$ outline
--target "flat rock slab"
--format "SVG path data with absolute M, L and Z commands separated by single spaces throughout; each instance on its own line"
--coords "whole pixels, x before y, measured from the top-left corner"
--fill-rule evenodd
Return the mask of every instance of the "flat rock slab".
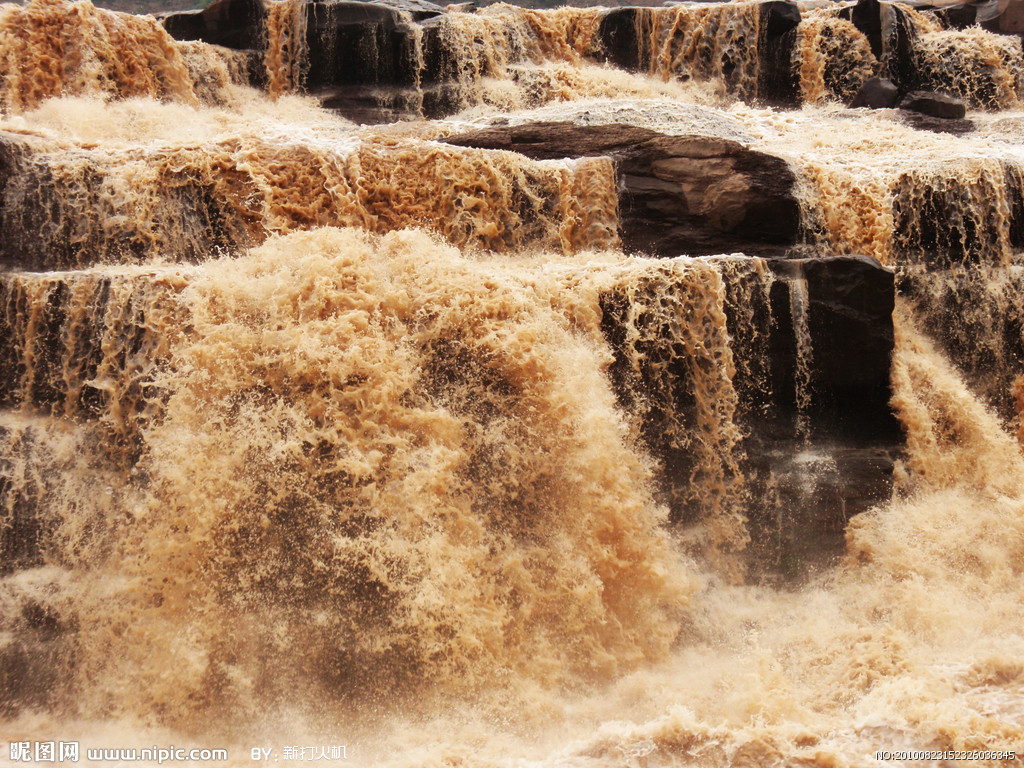
M 752 254 L 775 254 L 796 243 L 800 232 L 800 209 L 794 193 L 795 177 L 788 164 L 780 158 L 753 150 L 738 141 L 704 136 L 668 136 L 643 127 L 622 124 L 590 126 L 561 122 L 551 122 L 512 126 L 496 126 L 447 138 L 448 143 L 464 146 L 510 150 L 532 158 L 552 159 L 607 155 L 615 161 L 620 187 L 620 232 L 624 249 L 660 256 L 720 254 L 739 250 Z
M 966 114 L 966 105 L 962 100 L 945 94 L 925 91 L 911 91 L 900 101 L 899 108 L 937 118 L 952 120 L 958 120 L 964 118 Z

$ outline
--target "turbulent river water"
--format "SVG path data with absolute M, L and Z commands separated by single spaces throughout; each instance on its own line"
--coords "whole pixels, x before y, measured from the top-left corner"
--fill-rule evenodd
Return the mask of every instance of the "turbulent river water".
M 43 212 L 33 233 L 71 245 L 41 268 L 5 272 L 2 311 L 17 366 L 1 370 L 0 459 L 4 526 L 35 519 L 31 558 L 8 536 L 0 585 L 0 734 L 4 742 L 79 742 L 84 765 L 87 748 L 226 748 L 229 764 L 298 763 L 374 766 L 872 766 L 878 750 L 978 750 L 987 766 L 1008 762 L 988 752 L 1024 750 L 1024 464 L 1015 416 L 988 403 L 1014 401 L 1009 379 L 973 388 L 928 336 L 927 308 L 897 298 L 892 405 L 907 438 L 890 500 L 848 522 L 844 556 L 789 580 L 747 578 L 734 566 L 749 537 L 729 495 L 743 492 L 731 452 L 739 439 L 720 261 L 624 254 L 619 246 L 616 180 L 609 159 L 540 160 L 443 144 L 445 136 L 500 120 L 606 121 L 725 137 L 785 158 L 796 174 L 806 227 L 804 253 L 863 253 L 900 267 L 893 191 L 926 178 L 967 180 L 950 216 L 979 217 L 992 232 L 971 245 L 990 263 L 1011 270 L 1018 259 L 1003 217 L 1011 204 L 995 176 L 1024 163 L 1020 41 L 974 30 L 954 33 L 954 49 L 996 67 L 1002 89 L 970 116 L 977 129 L 961 137 L 912 129 L 895 110 L 851 110 L 841 105 L 875 60 L 854 26 L 826 14 L 805 16 L 798 48 L 803 108 L 761 107 L 739 59 L 725 72 L 687 60 L 690 37 L 676 35 L 647 73 L 630 74 L 583 59 L 595 10 L 528 13 L 503 6 L 450 22 L 482 59 L 464 72 L 465 110 L 449 118 L 359 127 L 297 92 L 302 59 L 289 35 L 295 4 L 271 7 L 268 94 L 237 84 L 244 62 L 225 48 L 173 41 L 153 18 L 115 15 L 82 2 L 0 6 L 0 135 L 24 148 L 34 164 L 6 199 Z M 607 374 L 614 355 L 602 332 L 602 293 L 614 287 L 664 319 L 684 353 L 701 361 L 692 495 L 706 506 L 699 526 L 673 526 L 653 480 L 660 470 Z M 695 23 L 688 35 L 732 43 L 757 16 L 741 4 Z M 502 15 L 518 17 L 528 62 L 510 76 L 508 39 L 486 32 Z M 941 63 L 949 35 L 921 13 L 921 50 Z M 671 309 L 644 289 L 655 274 L 680 287 Z M 821 61 L 832 45 L 850 64 L 829 81 Z M 195 200 L 196 187 L 227 203 L 216 221 Z M 1020 312 L 1021 296 L 1002 291 L 1000 312 Z

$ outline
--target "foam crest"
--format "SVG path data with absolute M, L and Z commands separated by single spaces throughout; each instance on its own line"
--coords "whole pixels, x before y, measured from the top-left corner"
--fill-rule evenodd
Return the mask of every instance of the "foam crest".
M 102 621 L 81 618 L 82 674 L 123 680 L 100 687 L 124 709 L 192 720 L 197 703 L 237 713 L 300 679 L 334 699 L 358 688 L 383 702 L 409 686 L 448 693 L 481 685 L 498 670 L 552 684 L 605 676 L 666 653 L 677 632 L 689 580 L 671 565 L 672 550 L 649 492 L 648 463 L 635 450 L 602 370 L 606 354 L 591 335 L 574 333 L 571 316 L 551 309 L 563 282 L 465 259 L 421 234 L 398 233 L 379 239 L 352 231 L 323 230 L 270 241 L 246 258 L 196 270 L 179 298 L 189 309 L 189 333 L 174 338 L 167 365 L 152 378 L 167 395 L 162 416 L 142 430 L 147 450 L 137 469 L 147 480 L 140 501 L 127 510 L 113 567 L 129 584 Z M 292 662 L 268 667 L 266 653 L 284 641 Z M 173 682 L 162 673 L 171 658 L 188 660 Z

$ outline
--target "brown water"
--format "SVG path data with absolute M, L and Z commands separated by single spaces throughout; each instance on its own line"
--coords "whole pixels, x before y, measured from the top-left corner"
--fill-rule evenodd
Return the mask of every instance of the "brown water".
M 44 270 L 0 274 L 4 388 L 0 430 L 4 531 L 39 520 L 28 546 L 5 531 L 0 597 L 0 733 L 6 741 L 79 741 L 85 747 L 224 746 L 233 765 L 251 764 L 252 748 L 312 747 L 346 745 L 347 763 L 371 766 L 871 766 L 876 749 L 1024 750 L 1024 461 L 1020 421 L 1002 420 L 985 404 L 997 390 L 1024 414 L 1024 385 L 999 378 L 974 391 L 928 336 L 927 307 L 898 302 L 892 402 L 908 438 L 892 500 L 850 521 L 842 561 L 781 587 L 745 577 L 746 527 L 734 377 L 751 373 L 726 332 L 724 277 L 737 260 L 650 259 L 618 251 L 616 182 L 609 160 L 529 161 L 510 153 L 454 148 L 438 139 L 493 116 L 623 122 L 731 138 L 788 159 L 798 176 L 809 251 L 870 254 L 909 271 L 925 253 L 929 210 L 987 225 L 941 247 L 995 269 L 1018 262 L 1008 227 L 1011 177 L 1022 161 L 1015 86 L 998 78 L 997 112 L 971 113 L 980 129 L 962 138 L 911 130 L 897 113 L 852 111 L 835 104 L 868 70 L 870 50 L 851 26 L 823 12 L 805 16 L 798 43 L 803 109 L 779 111 L 730 100 L 758 97 L 746 40 L 759 33 L 751 6 L 658 9 L 652 16 L 649 77 L 591 64 L 595 11 L 526 12 L 502 8 L 450 16 L 448 33 L 483 41 L 465 63 L 466 112 L 445 122 L 359 128 L 297 94 L 303 64 L 295 5 L 273 5 L 268 61 L 273 99 L 239 87 L 236 56 L 204 45 L 174 43 L 155 22 L 47 0 L 0 7 L 0 136 L 31 153 L 17 198 L 46 213 L 36 231 Z M 696 419 L 668 410 L 666 434 L 694 458 L 684 493 L 697 514 L 685 527 L 671 526 L 640 424 L 674 385 L 668 360 L 682 360 L 693 381 Z M 1019 47 L 976 31 L 932 39 L 922 49 L 999 57 L 1001 72 L 1019 71 Z M 627 397 L 617 396 L 608 377 L 614 358 L 601 326 L 607 296 L 622 297 Z M 552 87 L 524 100 L 519 66 Z M 819 59 L 852 49 L 857 54 L 839 77 Z M 797 337 L 806 304 L 797 279 L 789 288 Z M 818 353 L 798 347 L 798 394 Z M 736 68 L 719 72 L 709 51 L 737 51 Z M 1000 312 L 1020 311 L 1020 297 L 1000 287 Z M 767 291 L 772 279 L 758 261 L 752 289 Z

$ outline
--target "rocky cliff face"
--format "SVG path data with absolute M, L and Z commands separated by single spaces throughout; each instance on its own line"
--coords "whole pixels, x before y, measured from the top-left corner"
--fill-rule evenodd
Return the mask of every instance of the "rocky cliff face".
M 505 253 L 542 249 L 569 254 L 614 247 L 664 261 L 644 262 L 642 285 L 620 283 L 600 295 L 602 331 L 616 358 L 608 368 L 624 406 L 637 414 L 644 443 L 661 462 L 660 489 L 680 524 L 698 520 L 709 502 L 694 490 L 713 487 L 713 505 L 750 518 L 757 558 L 784 570 L 814 552 L 837 552 L 847 518 L 887 498 L 901 438 L 889 405 L 895 285 L 921 302 L 953 352 L 1007 414 L 1013 409 L 1006 383 L 1021 368 L 1021 320 L 1009 307 L 1021 281 L 1011 252 L 1021 244 L 1021 172 L 1012 162 L 995 163 L 977 178 L 925 169 L 906 171 L 888 187 L 892 265 L 835 250 L 815 234 L 807 166 L 734 128 L 722 112 L 704 121 L 698 113 L 657 126 L 622 107 L 616 114 L 528 114 L 519 110 L 578 95 L 563 66 L 604 78 L 643 72 L 643 83 L 712 82 L 723 97 L 761 106 L 855 99 L 867 81 L 883 81 L 888 105 L 922 89 L 945 89 L 975 109 L 1003 106 L 1019 89 L 1004 77 L 1020 47 L 990 35 L 983 63 L 954 31 L 965 21 L 955 8 L 927 16 L 904 6 L 863 0 L 855 5 L 804 10 L 787 2 L 540 12 L 506 8 L 474 12 L 407 0 L 340 2 L 221 0 L 203 11 L 166 15 L 161 23 L 174 37 L 240 51 L 236 75 L 274 96 L 303 91 L 350 119 L 368 123 L 446 115 L 508 97 L 509 117 L 434 125 L 424 138 L 364 131 L 340 141 L 306 144 L 249 137 L 205 144 L 128 150 L 114 159 L 92 146 L 56 147 L 40 134 L 0 133 L 0 261 L 7 269 L 0 284 L 0 371 L 9 383 L 0 405 L 109 422 L 109 412 L 132 413 L 139 405 L 135 368 L 159 358 L 161 342 L 147 335 L 151 277 L 78 275 L 97 265 L 201 261 L 212 254 L 236 256 L 278 234 L 340 225 L 384 233 L 419 226 L 466 250 Z M 687 335 L 695 300 L 724 327 L 697 341 Z M 131 453 L 135 435 L 130 420 L 116 424 L 114 441 Z M 943 215 L 978 193 L 986 199 L 955 218 Z M 68 270 L 59 276 L 26 277 L 24 271 Z M 114 392 L 101 371 L 130 383 Z M 180 288 L 171 278 L 156 280 L 160 291 Z M 112 187 L 134 193 L 111 202 Z M 711 388 L 712 372 L 729 387 Z M 984 279 L 967 269 L 987 264 Z
M 167 14 L 162 21 L 173 37 L 254 51 L 265 63 L 250 75 L 254 84 L 276 90 L 293 87 L 319 97 L 325 105 L 361 122 L 382 122 L 409 115 L 439 117 L 487 99 L 479 92 L 480 78 L 508 79 L 533 92 L 531 99 L 545 99 L 532 67 L 543 63 L 590 62 L 674 80 L 710 80 L 749 103 L 790 106 L 827 97 L 850 101 L 864 82 L 877 75 L 894 83 L 900 97 L 915 91 L 940 91 L 987 109 L 1007 106 L 1022 89 L 1010 72 L 1021 51 L 1008 36 L 973 45 L 950 34 L 976 23 L 975 5 L 949 6 L 927 17 L 905 5 L 869 0 L 850 5 L 800 11 L 795 3 L 780 0 L 743 4 L 714 4 L 665 8 L 625 7 L 602 10 L 566 9 L 556 11 L 445 9 L 423 0 L 383 0 L 374 3 L 295 0 L 267 5 L 261 0 L 220 0 L 202 11 Z M 1015 5 L 998 17 L 986 12 L 980 22 L 1001 32 L 1014 19 Z

